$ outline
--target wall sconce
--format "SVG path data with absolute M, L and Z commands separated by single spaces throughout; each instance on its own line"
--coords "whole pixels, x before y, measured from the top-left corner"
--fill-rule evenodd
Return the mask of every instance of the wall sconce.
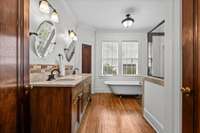
M 56 10 L 54 10 L 51 15 L 51 20 L 54 22 L 58 23 L 59 21 L 58 12 L 57 14 Z
M 76 34 L 73 30 L 69 30 L 68 33 L 69 37 L 74 41 L 77 41 L 78 39 Z
M 58 13 L 54 7 L 47 1 L 49 0 L 40 0 L 39 4 L 39 8 L 41 12 L 49 14 L 50 13 L 50 9 L 52 9 L 51 18 L 52 21 L 56 23 L 60 22 L 59 21 L 59 18 Z

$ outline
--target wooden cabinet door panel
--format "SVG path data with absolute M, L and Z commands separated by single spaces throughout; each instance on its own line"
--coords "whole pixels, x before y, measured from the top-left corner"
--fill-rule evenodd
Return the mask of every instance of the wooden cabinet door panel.
M 31 92 L 31 119 L 32 127 L 31 132 L 34 133 L 68 133 L 71 129 L 70 125 L 71 121 L 70 120 L 70 114 L 71 116 L 70 109 L 71 101 L 69 100 L 70 96 L 69 89 L 61 88 L 54 88 L 42 87 L 40 88 L 33 88 Z
M 71 110 L 72 114 L 71 112 L 72 117 L 71 115 L 72 118 L 71 121 L 71 125 L 72 133 L 75 133 L 77 129 L 78 123 L 78 99 L 74 98 L 76 99 L 72 100 L 72 105 L 71 103 L 72 107 L 72 112 Z

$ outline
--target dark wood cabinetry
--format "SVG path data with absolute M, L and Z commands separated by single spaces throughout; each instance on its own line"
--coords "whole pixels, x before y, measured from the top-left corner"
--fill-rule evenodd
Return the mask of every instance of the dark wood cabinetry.
M 29 123 L 25 119 L 26 114 L 25 109 L 25 104 L 26 96 L 24 92 L 24 86 L 29 84 L 29 55 L 29 24 L 29 0 L 0 0 L 0 10 L 1 14 L 0 15 L 0 70 L 0 133 L 17 133 L 15 132 L 21 133 L 28 132 L 24 123 Z
M 89 77 L 83 84 L 83 89 L 82 102 L 82 106 L 81 110 L 82 108 L 82 112 L 83 114 L 85 110 L 89 101 L 91 100 L 91 80 Z
M 76 133 L 80 124 L 82 116 L 83 116 L 87 105 L 90 98 L 90 86 L 91 82 L 90 78 L 87 78 L 75 87 L 33 87 L 30 94 L 31 96 L 31 120 L 32 127 L 31 128 L 32 133 Z

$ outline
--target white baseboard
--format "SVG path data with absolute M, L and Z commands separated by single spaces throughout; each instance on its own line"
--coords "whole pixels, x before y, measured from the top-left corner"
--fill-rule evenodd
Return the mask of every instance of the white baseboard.
M 152 115 L 149 111 L 146 111 L 148 110 L 144 108 L 144 117 L 148 122 L 156 131 L 158 133 L 163 133 L 164 131 L 164 127 L 162 123 L 158 121 L 156 117 Z
M 103 88 L 94 88 L 93 91 L 93 93 L 113 93 L 109 90 L 111 89 Z

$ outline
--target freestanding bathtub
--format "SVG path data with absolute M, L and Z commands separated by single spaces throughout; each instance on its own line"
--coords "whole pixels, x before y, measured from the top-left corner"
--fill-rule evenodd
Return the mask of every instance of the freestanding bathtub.
M 113 94 L 120 95 L 141 95 L 142 93 L 142 82 L 138 81 L 105 81 L 104 83 L 106 86 L 107 84 Z

